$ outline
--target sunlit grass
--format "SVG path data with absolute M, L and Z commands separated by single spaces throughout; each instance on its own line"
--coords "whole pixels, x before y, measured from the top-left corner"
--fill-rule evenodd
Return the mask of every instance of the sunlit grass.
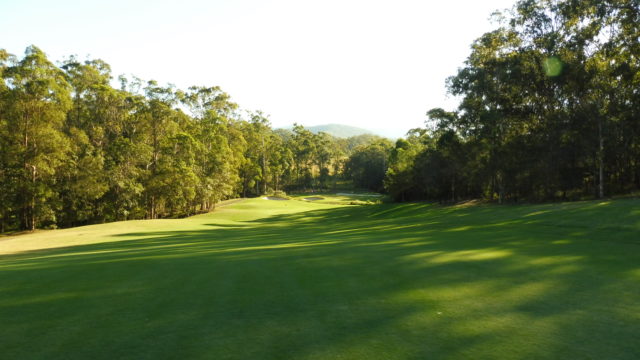
M 177 220 L 130 221 L 0 238 L 0 358 L 15 359 L 289 359 L 388 359 L 461 358 L 486 359 L 555 358 L 634 359 L 640 357 L 640 226 L 638 200 L 511 206 L 478 205 L 442 207 L 425 203 L 353 206 L 325 195 L 328 201 L 276 201 L 252 199 L 219 208 L 213 213 Z
M 377 204 L 381 203 L 384 198 L 383 196 L 377 193 L 359 192 L 342 192 L 338 191 L 336 192 L 303 193 L 288 194 L 292 199 L 300 201 L 307 201 L 316 203 L 320 203 L 338 205 L 364 205 Z

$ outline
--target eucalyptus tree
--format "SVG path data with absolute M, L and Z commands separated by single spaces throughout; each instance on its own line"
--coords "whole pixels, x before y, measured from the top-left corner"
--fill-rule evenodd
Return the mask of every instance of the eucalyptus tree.
M 12 192 L 14 177 L 10 174 L 11 170 L 9 166 L 12 161 L 10 152 L 8 151 L 9 147 L 8 125 L 6 109 L 9 107 L 8 92 L 9 89 L 5 80 L 5 71 L 12 61 L 15 61 L 15 57 L 3 49 L 0 49 L 0 233 L 4 232 L 7 226 L 10 225 L 14 204 L 12 197 Z
M 115 91 L 110 85 L 111 75 L 109 65 L 101 60 L 87 60 L 80 63 L 74 56 L 65 61 L 61 67 L 64 71 L 71 86 L 73 104 L 67 115 L 64 129 L 70 140 L 70 155 L 66 165 L 58 177 L 59 192 L 63 204 L 59 222 L 69 225 L 105 219 L 105 203 L 101 198 L 109 189 L 109 179 L 105 165 L 106 154 L 114 136 L 110 134 L 114 129 L 117 116 L 121 115 L 120 103 L 113 104 L 112 99 Z
M 384 139 L 364 146 L 360 146 L 356 148 L 347 161 L 345 165 L 345 170 L 356 186 L 374 191 L 380 192 L 384 190 L 384 186 L 383 182 L 389 165 L 389 156 L 393 147 L 391 141 Z
M 164 140 L 162 146 L 162 155 L 159 159 L 158 167 L 156 175 L 153 179 L 153 183 L 161 197 L 165 211 L 163 215 L 171 217 L 177 216 L 192 215 L 196 199 L 199 182 L 198 175 L 196 169 L 197 154 L 202 153 L 202 145 L 188 133 L 179 132 Z
M 173 107 L 178 101 L 173 86 L 161 86 L 154 80 L 148 81 L 144 89 L 145 98 L 144 109 L 142 113 L 144 125 L 146 126 L 147 142 L 151 150 L 151 156 L 147 164 L 146 169 L 149 173 L 145 186 L 145 192 L 147 199 L 148 213 L 148 217 L 153 219 L 159 217 L 159 212 L 164 205 L 163 178 L 159 176 L 159 166 L 165 142 L 179 131 L 177 120 L 178 113 Z
M 130 91 L 125 88 L 119 89 L 105 88 L 98 100 L 104 105 L 98 107 L 106 124 L 105 128 L 108 141 L 105 151 L 105 168 L 110 188 L 104 197 L 104 212 L 105 220 L 122 220 L 140 218 L 147 216 L 148 209 L 145 200 L 145 185 L 149 175 L 149 160 L 152 156 L 152 148 L 149 142 L 147 110 L 147 102 L 144 96 Z
M 517 15 L 511 22 L 512 28 L 520 34 L 524 44 L 543 56 L 543 65 L 548 85 L 546 91 L 538 91 L 537 105 L 553 105 L 553 114 L 545 117 L 556 120 L 545 131 L 558 145 L 547 162 L 553 165 L 550 172 L 560 173 L 562 178 L 576 179 L 557 186 L 562 190 L 579 187 L 585 173 L 597 187 L 596 196 L 604 197 L 606 183 L 612 186 L 620 181 L 612 181 L 619 167 L 611 163 L 624 152 L 618 145 L 626 142 L 630 146 L 632 141 L 616 135 L 616 130 L 624 128 L 625 113 L 634 108 L 634 102 L 625 96 L 625 90 L 633 86 L 630 75 L 640 53 L 637 45 L 638 40 L 640 4 L 636 1 L 617 0 L 595 1 L 521 1 L 516 4 Z M 560 159 L 559 163 L 554 163 L 553 159 Z M 626 131 L 617 131 L 620 135 Z
M 567 41 L 567 45 L 576 55 L 581 71 L 580 83 L 574 85 L 574 96 L 579 102 L 581 112 L 586 120 L 591 123 L 595 133 L 593 145 L 597 170 L 598 195 L 602 198 L 605 194 L 605 183 L 615 186 L 621 182 L 606 178 L 618 177 L 620 172 L 625 172 L 627 160 L 620 164 L 613 163 L 619 159 L 624 159 L 629 151 L 619 151 L 625 149 L 634 149 L 633 133 L 637 134 L 637 120 L 627 121 L 630 113 L 637 109 L 638 101 L 632 94 L 637 91 L 637 82 L 633 80 L 639 69 L 640 47 L 638 37 L 640 30 L 640 2 L 623 0 L 595 1 L 590 0 L 575 4 L 562 2 L 561 10 L 565 17 L 566 31 L 571 34 Z
M 268 117 L 261 111 L 249 112 L 249 122 L 250 126 L 247 138 L 250 143 L 247 149 L 249 150 L 247 158 L 254 160 L 253 168 L 259 168 L 259 173 L 256 177 L 257 184 L 256 185 L 257 193 L 267 194 L 269 180 L 273 180 L 273 175 L 269 166 L 273 154 L 270 150 L 273 140 L 273 136 Z
M 462 97 L 458 115 L 454 116 L 440 109 L 431 110 L 428 116 L 442 127 L 457 130 L 465 140 L 476 144 L 477 156 L 484 157 L 482 173 L 490 198 L 496 193 L 501 200 L 509 183 L 512 170 L 509 166 L 513 139 L 523 136 L 530 136 L 532 129 L 526 127 L 527 120 L 535 111 L 531 106 L 531 98 L 535 96 L 535 86 L 539 81 L 538 58 L 528 50 L 520 48 L 521 40 L 513 30 L 503 28 L 485 34 L 473 43 L 471 54 L 458 74 L 448 80 L 448 89 L 454 95 Z
M 567 0 L 521 0 L 516 3 L 511 13 L 500 22 L 498 28 L 482 35 L 472 44 L 471 53 L 460 70 L 447 81 L 448 91 L 462 100 L 455 113 L 437 109 L 430 111 L 429 116 L 435 142 L 424 149 L 414 158 L 414 171 L 410 173 L 417 183 L 424 183 L 425 197 L 442 197 L 447 181 L 457 189 L 445 191 L 454 199 L 465 194 L 492 198 L 516 200 L 521 197 L 538 199 L 573 198 L 590 194 L 600 197 L 607 195 L 607 191 L 625 192 L 639 187 L 638 152 L 638 77 L 640 50 L 638 35 L 640 31 L 640 3 L 636 0 L 575 1 Z M 399 164 L 393 163 L 387 181 L 389 190 L 400 189 Z M 402 143 L 397 152 L 404 151 Z
M 330 135 L 324 132 L 320 132 L 314 136 L 315 144 L 314 162 L 318 169 L 318 183 L 321 188 L 327 188 L 330 176 L 330 169 L 332 160 L 334 160 L 334 153 L 336 152 L 335 139 Z
M 16 198 L 16 209 L 19 213 L 20 229 L 33 229 L 43 223 L 55 223 L 55 211 L 58 204 L 57 195 L 54 190 L 56 172 L 64 163 L 68 154 L 69 142 L 62 130 L 67 112 L 71 107 L 70 87 L 63 72 L 47 59 L 45 53 L 35 46 L 29 46 L 22 59 L 8 66 L 3 72 L 5 84 L 5 104 L 2 115 L 5 119 L 6 153 L 9 159 L 4 170 L 11 173 L 8 180 L 11 185 L 9 193 Z
M 314 134 L 309 130 L 298 124 L 294 124 L 293 135 L 290 143 L 294 159 L 295 177 L 295 182 L 298 187 L 307 187 L 313 185 L 313 179 L 312 166 L 315 147 Z
M 422 138 L 424 133 L 417 136 L 415 132 L 409 135 L 407 139 L 401 138 L 396 141 L 394 148 L 390 151 L 389 160 L 389 165 L 384 180 L 384 187 L 391 197 L 398 201 L 403 201 L 415 199 L 420 199 L 424 193 L 423 184 L 419 183 L 415 175 L 416 161 L 416 157 L 423 151 L 426 146 L 425 142 Z
M 272 132 L 270 146 L 268 150 L 271 156 L 269 158 L 269 166 L 271 175 L 273 191 L 279 191 L 293 180 L 293 154 L 285 139 L 276 132 Z
M 260 195 L 261 191 L 259 184 L 263 177 L 261 161 L 262 152 L 260 151 L 261 145 L 261 136 L 255 131 L 259 128 L 246 121 L 240 121 L 236 124 L 240 131 L 243 142 L 242 153 L 242 161 L 239 167 L 239 173 L 241 184 L 241 193 L 243 197 L 254 195 Z
M 272 162 L 272 167 L 274 170 L 276 183 L 274 185 L 274 190 L 282 190 L 284 187 L 294 185 L 297 179 L 297 171 L 295 157 L 294 135 L 292 131 L 282 128 L 273 130 L 274 140 L 273 144 L 276 149 L 276 154 Z
M 244 149 L 244 141 L 234 129 L 233 121 L 230 120 L 237 108 L 236 104 L 231 102 L 229 96 L 218 87 L 193 87 L 189 88 L 182 101 L 188 106 L 194 119 L 194 126 L 192 131 L 195 135 L 195 139 L 202 145 L 196 156 L 195 165 L 197 169 L 198 185 L 196 195 L 200 202 L 200 211 L 211 210 L 217 202 L 233 195 L 239 179 L 237 174 L 239 165 L 243 160 L 242 155 L 232 146 L 239 144 Z

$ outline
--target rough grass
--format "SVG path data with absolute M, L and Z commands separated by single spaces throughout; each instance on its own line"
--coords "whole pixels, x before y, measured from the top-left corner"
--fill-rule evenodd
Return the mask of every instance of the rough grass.
M 526 206 L 475 206 L 441 207 L 425 204 L 346 206 L 298 201 L 269 201 L 255 199 L 229 205 L 211 214 L 177 220 L 133 221 L 44 232 L 0 239 L 0 359 L 346 359 L 502 359 L 545 358 L 570 359 L 640 359 L 640 200 L 624 200 Z

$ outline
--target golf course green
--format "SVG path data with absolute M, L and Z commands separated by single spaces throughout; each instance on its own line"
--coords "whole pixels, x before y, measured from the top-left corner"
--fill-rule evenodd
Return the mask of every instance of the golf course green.
M 324 201 L 248 199 L 223 206 L 211 213 L 183 219 L 129 221 L 0 237 L 0 358 L 7 359 L 640 359 L 640 199 L 510 206 L 482 205 L 440 206 L 426 203 L 346 205 L 322 195 Z

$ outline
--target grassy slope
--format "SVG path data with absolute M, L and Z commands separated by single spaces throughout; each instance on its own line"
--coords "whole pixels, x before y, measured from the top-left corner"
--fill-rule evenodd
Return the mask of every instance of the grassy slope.
M 157 359 L 168 358 L 235 359 L 388 359 L 461 358 L 486 359 L 555 358 L 636 359 L 640 357 L 640 200 L 524 206 L 437 207 L 425 204 L 346 206 L 297 201 L 270 201 L 255 199 L 225 207 L 214 213 L 181 220 L 134 221 L 39 233 L 0 240 L 0 357 L 11 359 Z

